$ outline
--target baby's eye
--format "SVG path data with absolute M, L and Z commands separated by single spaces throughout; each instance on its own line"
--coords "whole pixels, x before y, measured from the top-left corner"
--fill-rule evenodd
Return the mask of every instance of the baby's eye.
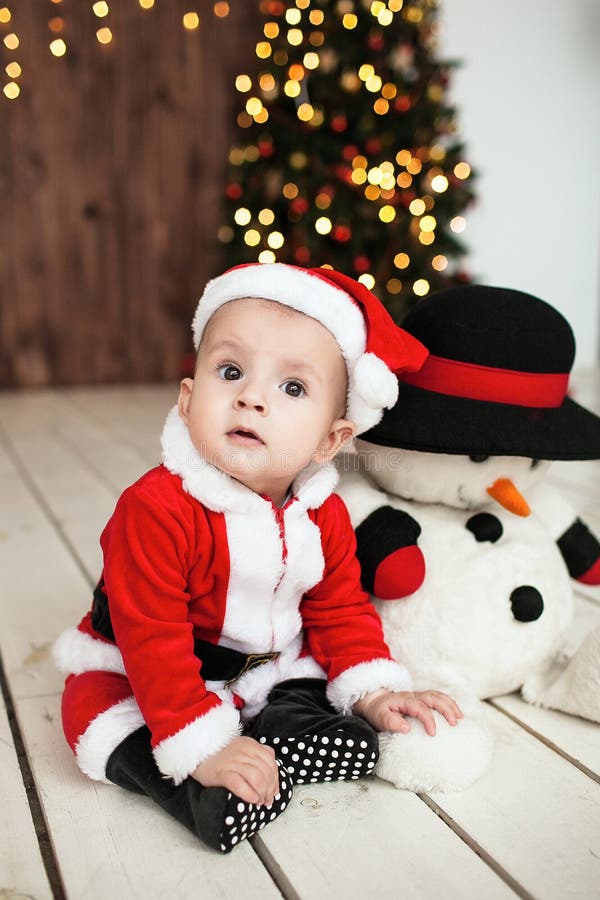
M 299 381 L 293 380 L 289 380 L 282 383 L 280 387 L 285 394 L 291 397 L 297 398 L 305 395 L 306 391 L 303 385 Z
M 242 372 L 240 368 L 233 364 L 224 364 L 217 368 L 218 375 L 224 380 L 232 380 L 230 381 L 239 380 L 242 376 Z

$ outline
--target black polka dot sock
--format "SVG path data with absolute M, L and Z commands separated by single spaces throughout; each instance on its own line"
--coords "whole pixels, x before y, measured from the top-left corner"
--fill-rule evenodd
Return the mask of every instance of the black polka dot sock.
M 223 825 L 219 835 L 219 850 L 224 853 L 230 852 L 238 844 L 268 824 L 280 815 L 288 805 L 292 797 L 292 781 L 280 759 L 278 759 L 279 773 L 279 792 L 270 806 L 261 806 L 243 801 L 231 792 L 227 792 L 222 818 Z
M 332 734 L 307 736 L 298 738 L 273 738 L 270 742 L 289 774 L 293 784 L 299 784 L 345 780 L 354 780 L 372 773 L 377 760 L 377 752 L 369 748 L 368 742 L 358 737 L 346 737 L 343 731 L 339 731 Z M 266 737 L 259 737 L 259 743 L 267 743 Z

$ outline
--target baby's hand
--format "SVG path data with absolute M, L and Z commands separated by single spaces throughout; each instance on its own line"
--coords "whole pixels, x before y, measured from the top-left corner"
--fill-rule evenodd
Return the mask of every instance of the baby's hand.
M 430 710 L 435 709 L 442 714 L 452 726 L 464 715 L 454 700 L 445 694 L 437 691 L 409 692 L 396 692 L 380 689 L 365 696 L 354 705 L 353 712 L 363 717 L 377 730 L 406 733 L 411 729 L 410 723 L 404 718 L 405 715 L 419 719 L 423 723 L 426 733 L 433 736 L 436 731 L 434 719 Z
M 225 747 L 202 762 L 191 775 L 205 787 L 221 786 L 226 788 L 246 802 L 269 806 L 279 790 L 278 777 L 278 770 L 273 749 L 250 738 L 241 736 L 234 739 Z

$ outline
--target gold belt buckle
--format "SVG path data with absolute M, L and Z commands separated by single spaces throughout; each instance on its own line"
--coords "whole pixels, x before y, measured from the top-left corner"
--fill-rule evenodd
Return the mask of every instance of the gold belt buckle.
M 277 658 L 280 654 L 280 652 L 266 652 L 268 653 L 256 654 L 249 654 L 243 667 L 237 675 L 225 682 L 226 687 L 230 686 L 247 672 L 265 663 Z

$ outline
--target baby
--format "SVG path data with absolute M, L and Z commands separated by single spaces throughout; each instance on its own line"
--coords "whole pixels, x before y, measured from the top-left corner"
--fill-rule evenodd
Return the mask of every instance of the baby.
M 389 655 L 378 616 L 361 586 L 354 536 L 345 507 L 333 492 L 337 476 L 331 461 L 344 442 L 375 424 L 397 396 L 396 372 L 419 369 L 428 351 L 394 323 L 374 295 L 360 284 L 330 269 L 308 270 L 282 264 L 252 265 L 231 269 L 208 284 L 192 322 L 197 356 L 194 378 L 182 380 L 177 406 L 169 413 L 162 436 L 163 462 L 124 492 L 101 537 L 105 565 L 88 615 L 56 641 L 56 659 L 67 674 L 62 711 L 64 731 L 84 774 L 147 795 L 215 849 L 226 852 L 279 815 L 290 801 L 293 784 L 358 778 L 372 773 L 378 758 L 378 731 L 409 731 L 407 716 L 420 719 L 429 735 L 435 732 L 432 708 L 454 725 L 462 715 L 453 699 L 434 691 L 412 693 L 408 671 Z

